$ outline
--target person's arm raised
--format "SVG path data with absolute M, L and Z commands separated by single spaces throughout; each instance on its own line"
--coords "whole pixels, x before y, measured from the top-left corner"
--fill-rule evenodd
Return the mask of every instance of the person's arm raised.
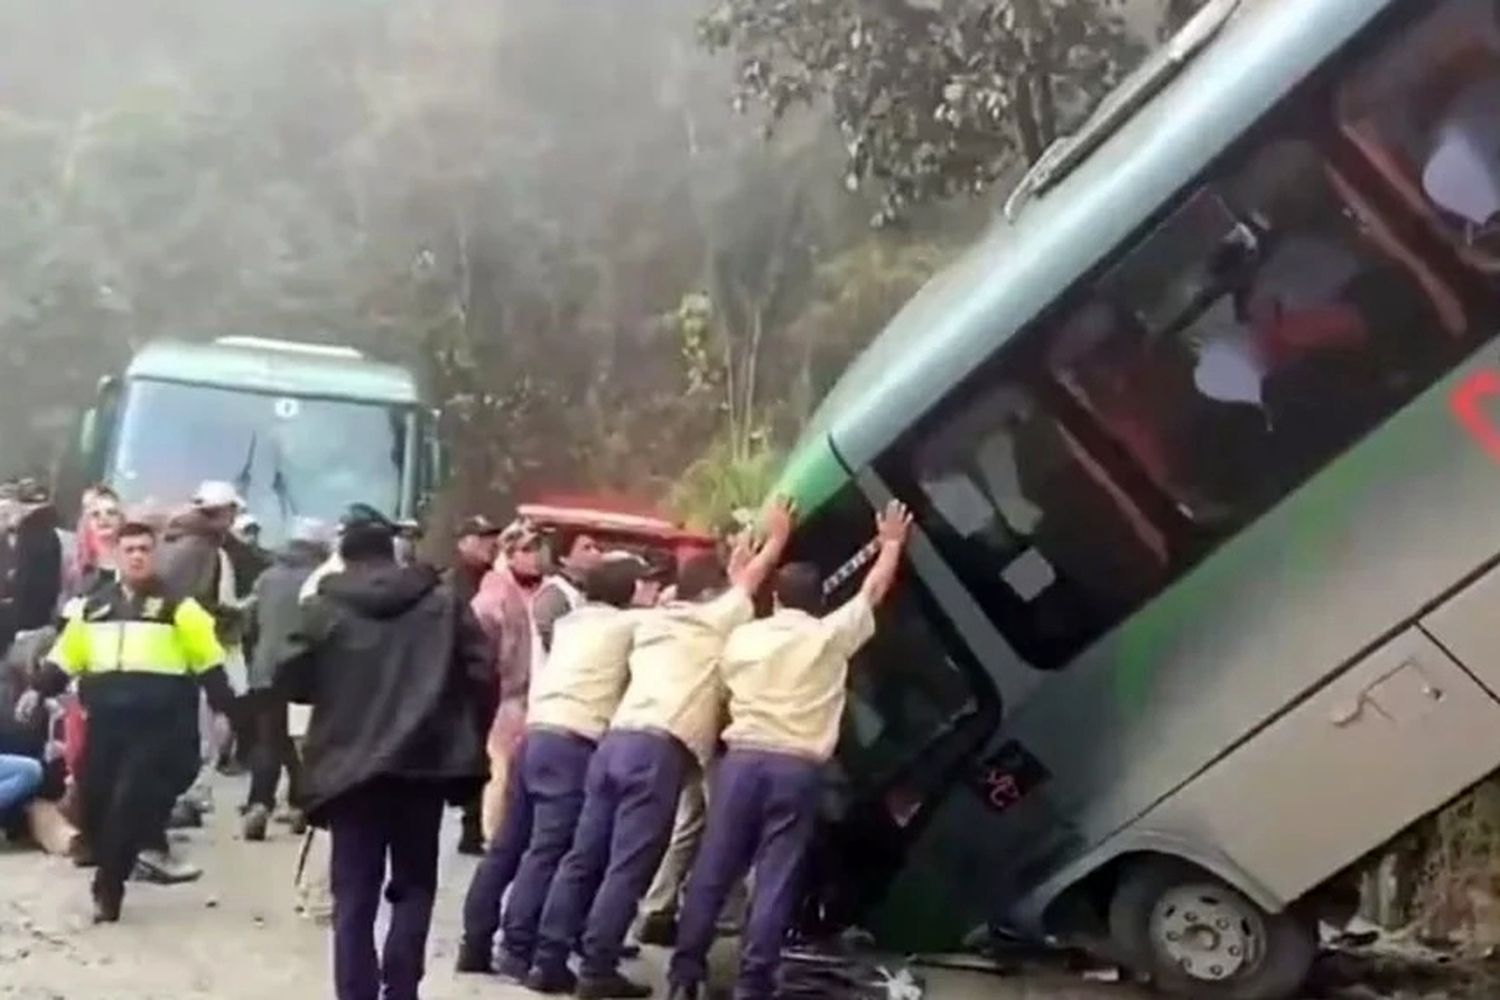
M 777 497 L 771 505 L 766 517 L 767 537 L 752 557 L 744 565 L 731 568 L 731 584 L 749 594 L 755 594 L 779 563 L 785 551 L 791 532 L 795 513 L 792 503 L 784 497 Z
M 861 587 L 861 593 L 872 607 L 877 607 L 885 598 L 894 584 L 908 539 L 912 522 L 912 517 L 905 505 L 893 499 L 876 518 L 876 537 L 880 547 L 878 556 Z

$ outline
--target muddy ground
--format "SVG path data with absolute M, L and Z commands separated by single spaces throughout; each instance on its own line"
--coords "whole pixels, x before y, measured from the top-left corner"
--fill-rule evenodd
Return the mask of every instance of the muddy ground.
M 131 886 L 124 923 L 99 929 L 88 925 L 87 876 L 67 863 L 27 850 L 0 847 L 0 997 L 29 1000 L 262 1000 L 330 996 L 327 932 L 295 915 L 291 880 L 298 842 L 281 828 L 263 845 L 240 841 L 231 813 L 244 789 L 234 781 L 218 787 L 218 809 L 207 830 L 193 833 L 180 847 L 206 870 L 202 882 L 182 887 Z M 1425 963 L 1342 954 L 1325 960 L 1312 996 L 1340 1000 L 1467 1000 L 1500 996 L 1500 985 L 1486 977 L 1485 963 Z M 1130 984 L 1088 982 L 1063 968 L 1036 967 L 1004 977 L 922 969 L 931 1000 L 1138 1000 L 1150 994 Z M 505 999 L 531 996 L 523 990 L 456 976 L 451 972 L 461 895 L 474 864 L 450 849 L 455 832 L 450 826 L 425 996 L 429 1000 Z M 663 955 L 648 953 L 634 970 L 656 979 Z

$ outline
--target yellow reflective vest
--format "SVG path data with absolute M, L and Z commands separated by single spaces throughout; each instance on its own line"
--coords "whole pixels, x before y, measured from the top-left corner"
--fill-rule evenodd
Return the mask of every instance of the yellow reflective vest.
M 149 677 L 179 679 L 196 683 L 200 676 L 223 665 L 226 653 L 217 639 L 214 619 L 193 598 L 178 599 L 159 594 L 132 594 L 116 582 L 69 606 L 65 625 L 48 659 L 69 675 L 89 684 L 113 677 L 121 682 Z

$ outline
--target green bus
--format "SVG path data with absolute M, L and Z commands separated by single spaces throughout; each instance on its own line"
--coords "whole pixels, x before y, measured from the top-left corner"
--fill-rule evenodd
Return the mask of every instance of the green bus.
M 1216 0 L 1029 174 L 988 236 L 906 306 L 830 394 L 791 458 L 780 487 L 804 512 L 792 555 L 822 565 L 833 601 L 857 580 L 875 508 L 893 496 L 912 506 L 918 525 L 905 582 L 856 667 L 806 922 L 865 926 L 894 948 L 950 949 L 977 926 L 1032 940 L 1085 942 L 1184 997 L 1254 1000 L 1292 995 L 1314 958 L 1317 918 L 1348 914 L 1350 874 L 1392 838 L 1500 766 L 1500 253 L 1500 6 L 1493 0 Z
M 226 337 L 206 344 L 159 340 L 137 351 L 122 376 L 103 379 L 97 401 L 84 415 L 58 491 L 60 497 L 75 496 L 88 483 L 103 482 L 113 487 L 130 506 L 176 505 L 184 502 L 204 479 L 232 482 L 262 525 L 262 539 L 269 545 L 283 539 L 296 516 L 334 521 L 350 502 L 366 502 L 396 518 L 415 518 L 443 474 L 436 415 L 425 405 L 415 376 L 404 368 L 368 359 L 355 349 L 249 337 Z

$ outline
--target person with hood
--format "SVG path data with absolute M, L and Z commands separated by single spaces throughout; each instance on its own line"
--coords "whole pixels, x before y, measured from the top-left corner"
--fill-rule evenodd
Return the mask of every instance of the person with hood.
M 540 576 L 540 539 L 530 527 L 518 522 L 501 533 L 499 554 L 470 605 L 493 650 L 501 701 L 489 731 L 487 749 L 490 765 L 489 780 L 480 798 L 478 830 L 472 829 L 469 814 L 465 815 L 466 824 L 459 850 L 465 853 L 481 853 L 499 828 L 503 817 L 507 778 L 525 728 L 527 697 L 532 674 L 534 648 L 529 599 Z
M 429 565 L 399 566 L 394 559 L 395 525 L 371 511 L 346 519 L 339 545 L 344 571 L 324 577 L 315 596 L 304 606 L 298 653 L 277 667 L 277 685 L 289 699 L 313 707 L 304 749 L 300 803 L 313 824 L 330 830 L 334 925 L 334 977 L 337 1000 L 416 1000 L 425 968 L 425 953 L 437 885 L 440 828 L 445 802 L 461 803 L 480 789 L 485 777 L 484 734 L 495 709 L 494 674 L 483 636 L 469 609 Z M 373 935 L 388 865 L 391 914 L 383 952 L 378 958 Z
M 274 688 L 277 666 L 297 652 L 293 639 L 301 624 L 300 588 L 327 556 L 325 525 L 310 519 L 298 519 L 293 526 L 292 536 L 271 567 L 255 582 L 251 601 L 258 640 L 249 667 L 247 701 L 256 732 L 251 757 L 251 779 L 243 832 L 247 841 L 264 841 L 276 800 L 277 787 L 283 768 L 287 772 L 289 801 L 297 802 L 301 767 L 288 727 L 288 702 Z

